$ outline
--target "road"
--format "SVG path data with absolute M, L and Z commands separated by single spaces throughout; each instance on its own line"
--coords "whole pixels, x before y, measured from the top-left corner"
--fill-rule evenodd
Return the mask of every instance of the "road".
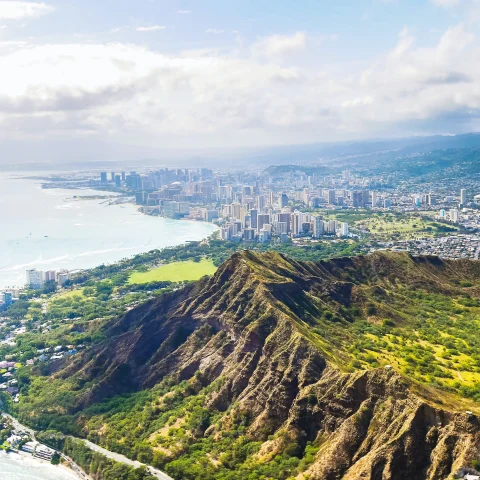
M 3 416 L 9 419 L 16 430 L 20 430 L 26 432 L 31 436 L 32 440 L 36 441 L 35 434 L 34 430 L 31 429 L 21 424 L 20 422 L 10 415 L 6 413 L 2 413 Z
M 145 465 L 139 462 L 129 459 L 123 455 L 109 451 L 87 440 L 84 440 L 84 443 L 92 450 L 102 454 L 107 457 L 120 463 L 122 463 L 138 468 Z M 173 480 L 172 478 L 163 472 L 148 465 L 147 467 L 150 473 L 155 476 L 160 480 Z
M 33 441 L 37 441 L 35 435 L 35 431 L 23 425 L 16 419 L 10 415 L 3 412 L 1 415 L 9 419 L 16 430 L 27 432 L 31 437 Z M 69 464 L 72 469 L 77 475 L 80 479 L 91 479 L 73 460 L 62 453 L 58 452 L 65 461 Z
M 87 440 L 80 439 L 75 437 L 71 437 L 77 440 L 82 441 L 92 450 L 120 463 L 122 463 L 138 468 L 146 465 L 139 462 L 129 459 L 123 455 L 110 451 L 95 444 Z M 31 429 L 23 425 L 10 415 L 6 413 L 2 413 L 2 415 L 11 420 L 12 424 L 15 428 L 15 429 L 22 430 L 30 434 L 33 440 L 36 440 L 35 436 L 35 432 Z M 84 473 L 82 469 L 70 458 L 59 452 L 64 459 L 68 462 L 80 478 L 88 479 L 90 477 Z M 150 473 L 155 476 L 160 480 L 174 480 L 165 473 L 151 466 L 146 466 Z

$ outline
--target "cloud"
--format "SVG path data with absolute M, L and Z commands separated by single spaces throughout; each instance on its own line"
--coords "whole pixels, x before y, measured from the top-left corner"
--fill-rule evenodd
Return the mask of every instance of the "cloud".
M 190 10 L 177 10 L 177 12 L 175 13 L 180 14 L 190 14 L 193 12 Z
M 461 0 L 431 0 L 432 3 L 436 6 L 442 7 L 446 7 L 447 8 L 456 6 L 460 4 Z
M 468 131 L 480 121 L 480 65 L 477 60 L 480 55 L 480 41 L 462 24 L 446 29 L 434 45 L 422 46 L 406 28 L 400 32 L 395 46 L 361 67 L 355 62 L 349 65 L 347 71 L 330 68 L 319 61 L 316 50 L 309 51 L 305 35 L 274 35 L 242 47 L 186 51 L 168 54 L 132 44 L 16 44 L 0 45 L 0 71 L 9 73 L 0 77 L 0 138 L 36 136 L 47 139 L 52 135 L 74 135 L 78 133 L 146 145 L 183 146 L 187 137 L 191 146 L 216 146 L 279 143 L 294 143 L 382 136 L 429 133 L 433 130 L 460 132 Z M 308 59 L 304 66 L 294 66 L 284 54 L 299 52 Z M 251 53 L 259 50 L 263 56 Z
M 259 39 L 253 46 L 253 50 L 255 54 L 259 55 L 274 56 L 294 53 L 305 49 L 307 40 L 307 36 L 305 32 L 297 32 L 292 35 L 273 35 Z
M 222 29 L 210 28 L 204 31 L 209 34 L 216 34 L 216 35 L 224 33 L 224 30 Z
M 154 25 L 152 26 L 145 26 L 137 27 L 136 30 L 138 32 L 148 32 L 164 30 L 168 27 L 161 25 Z
M 0 20 L 22 20 L 31 17 L 38 17 L 55 11 L 53 7 L 44 3 L 10 0 L 0 0 Z

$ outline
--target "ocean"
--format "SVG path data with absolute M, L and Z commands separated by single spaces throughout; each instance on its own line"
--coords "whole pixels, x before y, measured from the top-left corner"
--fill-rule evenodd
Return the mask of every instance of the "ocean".
M 38 460 L 25 454 L 20 455 L 15 453 L 7 453 L 0 450 L 0 479 L 5 480 L 78 480 L 78 476 L 72 472 L 68 471 L 66 468 L 53 466 L 47 462 Z
M 18 178 L 20 174 L 0 174 L 0 288 L 11 286 L 24 286 L 26 269 L 36 268 L 40 270 L 79 269 L 91 268 L 103 263 L 111 263 L 136 254 L 158 248 L 176 245 L 205 238 L 217 229 L 214 225 L 202 222 L 175 220 L 149 216 L 139 213 L 136 206 L 131 204 L 117 205 L 107 205 L 104 200 L 81 200 L 73 196 L 97 195 L 101 193 L 95 190 L 42 189 L 40 180 Z

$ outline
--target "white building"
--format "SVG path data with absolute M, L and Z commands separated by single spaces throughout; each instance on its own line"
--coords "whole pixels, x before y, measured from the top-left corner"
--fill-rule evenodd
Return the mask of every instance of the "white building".
M 459 215 L 459 213 L 457 209 L 450 209 L 449 213 L 450 219 L 450 221 L 454 223 L 458 223 Z
M 299 236 L 302 231 L 303 216 L 302 212 L 300 212 L 296 210 L 292 215 L 292 232 L 294 236 Z
M 26 282 L 27 286 L 31 289 L 42 289 L 44 284 L 44 275 L 42 271 L 39 271 L 35 269 L 31 269 L 26 271 Z
M 314 237 L 316 238 L 320 238 L 323 234 L 323 222 L 320 216 L 315 216 L 313 220 L 313 225 Z
M 337 235 L 343 237 L 348 237 L 349 233 L 348 224 L 347 222 L 341 222 L 338 229 L 337 230 Z

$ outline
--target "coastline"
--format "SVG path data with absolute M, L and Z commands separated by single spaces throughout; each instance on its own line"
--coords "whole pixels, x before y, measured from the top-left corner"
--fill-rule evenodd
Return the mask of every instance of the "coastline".
M 50 475 L 43 478 L 47 479 L 52 478 L 51 475 L 55 471 L 61 475 L 63 472 L 62 480 L 73 479 L 71 480 L 86 479 L 79 475 L 73 470 L 62 464 L 57 465 L 53 465 L 49 462 L 22 451 L 9 451 L 11 452 L 0 451 L 0 474 L 9 475 L 15 475 L 15 472 L 6 472 L 3 464 L 8 462 L 10 465 L 25 469 L 25 470 L 40 469 L 43 474 Z M 1 477 L 5 479 L 10 477 Z M 39 477 L 31 477 L 34 478 L 41 478 Z
M 112 205 L 101 204 L 106 199 L 73 199 L 74 189 L 43 189 L 33 180 L 19 180 L 11 183 L 7 178 L 0 176 L 0 197 L 18 205 L 18 210 L 8 210 L 3 222 L 9 235 L 0 239 L 0 288 L 20 288 L 24 286 L 25 270 L 31 268 L 42 270 L 87 270 L 102 264 L 109 265 L 148 251 L 181 245 L 193 241 L 201 241 L 217 231 L 217 227 L 210 223 L 187 219 L 177 220 L 144 214 L 133 204 L 116 204 L 112 198 Z M 75 189 L 80 194 L 90 195 L 93 191 L 89 189 Z M 95 195 L 103 193 L 95 189 Z

